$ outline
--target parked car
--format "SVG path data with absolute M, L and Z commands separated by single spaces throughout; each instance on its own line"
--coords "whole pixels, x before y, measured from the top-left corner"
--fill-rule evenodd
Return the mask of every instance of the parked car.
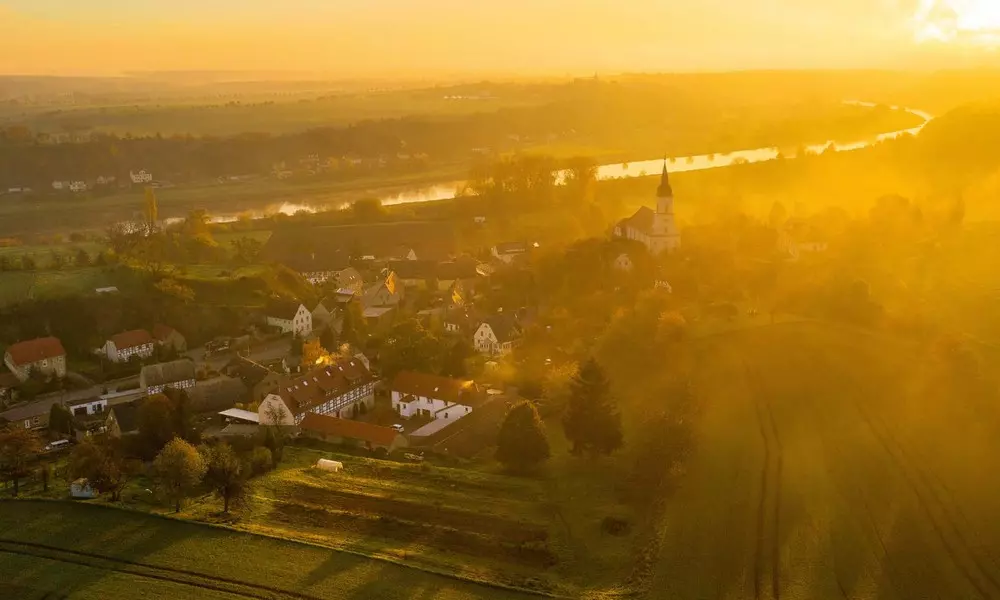
M 71 445 L 71 441 L 63 439 L 51 442 L 44 447 L 44 452 L 56 452 L 60 450 L 67 449 Z
M 399 433 L 403 433 L 404 431 L 404 426 L 400 424 L 394 424 L 390 427 L 394 430 Z

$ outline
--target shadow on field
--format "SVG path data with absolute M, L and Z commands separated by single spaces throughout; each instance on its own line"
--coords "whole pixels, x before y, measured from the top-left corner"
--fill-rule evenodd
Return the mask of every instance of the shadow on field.
M 2 523 L 0 539 L 17 542 L 21 540 L 31 541 L 21 546 L 12 544 L 4 547 L 2 554 L 41 558 L 30 562 L 31 567 L 21 570 L 4 585 L 18 586 L 37 591 L 40 597 L 67 597 L 84 590 L 106 577 L 109 572 L 104 557 L 122 558 L 135 563 L 143 563 L 147 557 L 187 538 L 189 529 L 168 521 L 127 520 L 113 526 L 105 526 L 110 509 L 83 504 L 57 504 L 17 501 L 18 517 L 15 523 Z M 67 562 L 84 567 L 73 570 L 72 579 L 62 572 Z M 53 554 L 52 550 L 62 550 L 73 553 L 68 556 L 59 553 Z M 59 595 L 52 596 L 56 589 Z

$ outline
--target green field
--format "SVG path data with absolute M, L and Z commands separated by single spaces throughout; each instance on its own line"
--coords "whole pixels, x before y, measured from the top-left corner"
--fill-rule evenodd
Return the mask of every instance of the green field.
M 48 298 L 90 293 L 100 287 L 114 286 L 113 277 L 102 267 L 87 267 L 53 271 L 24 272 L 19 271 L 0 272 L 0 306 L 31 299 Z
M 697 450 L 679 490 L 666 507 L 663 549 L 650 598 L 811 598 L 995 598 L 1000 591 L 1000 522 L 995 517 L 1000 500 L 1000 486 L 991 475 L 1000 464 L 995 406 L 977 406 L 976 398 L 946 399 L 917 396 L 923 361 L 917 349 L 860 332 L 813 324 L 788 324 L 708 338 L 697 343 L 697 385 L 705 399 Z
M 316 547 L 93 505 L 26 501 L 3 503 L 0 515 L 0 597 L 27 600 L 46 598 L 83 599 L 273 598 L 346 600 L 371 598 L 441 600 L 525 598 L 530 596 L 452 579 L 405 566 Z

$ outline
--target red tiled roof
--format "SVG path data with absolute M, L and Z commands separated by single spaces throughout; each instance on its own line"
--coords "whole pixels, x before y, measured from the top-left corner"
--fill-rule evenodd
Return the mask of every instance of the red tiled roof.
M 282 382 L 277 393 L 294 414 L 300 414 L 312 407 L 373 381 L 374 377 L 361 361 L 355 358 L 345 358 L 331 365 L 315 369 L 298 378 Z
M 363 441 L 379 446 L 390 446 L 399 434 L 391 428 L 379 426 L 364 422 L 338 418 L 314 413 L 308 413 L 299 425 L 302 430 L 316 432 L 325 435 Z
M 34 363 L 42 360 L 66 355 L 65 351 L 59 339 L 54 337 L 47 337 L 16 343 L 7 348 L 7 352 L 15 365 L 20 366 Z
M 410 371 L 404 371 L 397 374 L 393 381 L 391 389 L 400 393 L 442 400 L 449 402 L 458 402 L 466 396 L 475 395 L 478 391 L 473 381 L 469 380 L 464 381 L 440 376 Z
M 154 326 L 152 334 L 155 339 L 162 342 L 166 340 L 174 331 L 174 329 L 166 325 L 162 324 L 156 324 Z
M 120 333 L 111 337 L 111 340 L 119 351 L 141 346 L 152 343 L 153 339 L 149 332 L 143 329 L 138 329 Z

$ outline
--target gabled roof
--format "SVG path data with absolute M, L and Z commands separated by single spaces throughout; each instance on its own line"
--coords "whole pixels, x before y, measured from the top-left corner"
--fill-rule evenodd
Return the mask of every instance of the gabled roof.
M 127 331 L 112 336 L 111 340 L 119 351 L 142 346 L 153 342 L 153 339 L 149 332 L 143 329 Z
M 16 366 L 20 366 L 34 363 L 46 359 L 64 356 L 66 353 L 59 339 L 54 337 L 46 337 L 15 343 L 7 348 L 7 352 Z
M 113 414 L 122 434 L 133 432 L 138 430 L 138 416 L 141 399 L 127 403 L 119 404 L 111 407 L 108 414 Z
M 433 278 L 437 276 L 437 263 L 429 260 L 401 260 L 389 262 L 388 267 L 391 271 L 395 272 L 398 277 L 403 279 L 420 280 L 424 280 Z
M 300 428 L 304 431 L 310 431 L 326 435 L 367 442 L 375 446 L 390 446 L 400 434 L 393 429 L 359 421 L 338 418 L 314 413 L 307 413 L 300 424 Z
M 632 216 L 619 222 L 619 225 L 624 228 L 629 228 L 648 235 L 652 233 L 655 212 L 647 206 L 643 206 L 636 211 Z
M 151 335 L 158 341 L 163 342 L 167 340 L 170 336 L 176 332 L 172 327 L 162 324 L 155 324 Z
M 287 320 L 293 320 L 302 304 L 300 302 L 292 300 L 271 300 L 268 304 L 265 311 L 267 316 Z
M 312 370 L 299 377 L 281 382 L 277 393 L 294 414 L 302 414 L 314 406 L 341 395 L 353 389 L 374 381 L 375 378 L 358 358 L 345 358 L 331 365 Z
M 484 323 L 490 327 L 497 339 L 501 343 L 512 341 L 516 334 L 517 330 L 517 325 L 516 320 L 513 316 L 507 315 L 494 315 L 484 319 Z
M 196 378 L 196 369 L 193 361 L 186 359 L 181 359 L 175 361 L 144 366 L 141 371 L 141 375 L 148 386 L 156 386 L 175 383 Z
M 438 280 L 474 279 L 478 276 L 477 267 L 477 260 L 465 258 L 454 261 L 440 263 L 437 267 L 437 276 Z
M 470 401 L 480 394 L 478 388 L 472 380 L 461 380 L 429 374 L 410 371 L 402 371 L 396 375 L 390 388 L 394 391 L 415 396 L 422 396 L 452 402 Z
M 267 367 L 242 356 L 238 356 L 228 363 L 225 368 L 228 375 L 234 376 L 243 382 L 248 388 L 252 388 L 265 379 L 269 374 L 277 374 Z

